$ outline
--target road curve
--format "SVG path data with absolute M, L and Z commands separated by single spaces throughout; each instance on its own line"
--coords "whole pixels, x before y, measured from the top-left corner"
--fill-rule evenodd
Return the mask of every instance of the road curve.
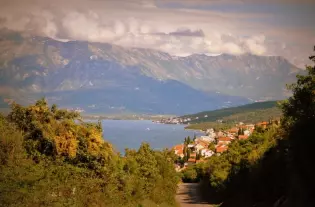
M 198 183 L 181 183 L 183 184 L 179 184 L 178 189 L 176 196 L 176 201 L 179 203 L 181 207 L 213 207 L 213 206 L 209 204 L 200 197 L 202 196 L 199 196 L 198 189 Z

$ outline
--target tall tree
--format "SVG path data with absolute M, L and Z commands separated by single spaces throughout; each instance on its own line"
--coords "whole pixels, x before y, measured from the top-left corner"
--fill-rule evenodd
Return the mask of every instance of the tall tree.
M 313 166 L 315 162 L 314 150 L 315 142 L 314 136 L 315 120 L 315 65 L 311 66 L 307 66 L 306 69 L 307 75 L 297 75 L 297 83 L 288 86 L 292 91 L 294 95 L 282 104 L 283 112 L 283 117 L 282 124 L 284 131 L 284 136 L 288 138 L 289 142 L 289 148 L 288 146 L 289 156 L 292 160 L 291 169 L 295 176 L 296 184 L 300 185 L 300 188 L 293 188 L 292 194 L 300 195 L 306 200 L 312 200 L 312 195 L 315 191 L 315 181 L 314 172 L 311 166 Z M 315 56 L 311 56 L 310 58 L 315 64 Z
M 190 158 L 191 150 L 189 147 L 187 150 L 187 160 Z
M 187 143 L 190 144 L 191 142 L 190 136 L 188 136 L 187 139 Z

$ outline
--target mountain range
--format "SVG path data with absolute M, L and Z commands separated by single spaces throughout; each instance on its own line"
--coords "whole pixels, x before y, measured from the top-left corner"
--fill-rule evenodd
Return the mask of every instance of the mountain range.
M 127 48 L 107 43 L 98 43 L 79 41 L 62 42 L 46 37 L 35 36 L 27 33 L 21 33 L 4 29 L 0 31 L 0 85 L 1 107 L 5 107 L 8 100 L 13 99 L 23 104 L 27 104 L 44 95 L 49 100 L 64 107 L 81 108 L 89 113 L 113 113 L 130 112 L 160 114 L 184 114 L 245 104 L 258 100 L 284 99 L 288 94 L 284 84 L 294 82 L 296 74 L 304 72 L 283 58 L 276 56 L 259 56 L 247 54 L 237 56 L 225 54 L 214 56 L 209 56 L 202 54 L 195 54 L 185 57 L 172 56 L 167 53 L 151 49 L 135 48 Z

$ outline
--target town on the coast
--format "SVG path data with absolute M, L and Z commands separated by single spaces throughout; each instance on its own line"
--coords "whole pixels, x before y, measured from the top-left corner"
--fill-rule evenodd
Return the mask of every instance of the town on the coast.
M 255 131 L 259 131 L 264 130 L 271 126 L 277 126 L 280 124 L 280 120 L 271 120 L 267 121 L 259 122 L 255 124 L 245 124 L 240 122 L 233 127 L 227 130 L 217 130 L 213 128 L 207 129 L 204 136 L 190 138 L 190 137 L 185 138 L 183 143 L 177 145 L 172 148 L 174 152 L 178 157 L 178 159 L 175 164 L 176 171 L 181 171 L 187 168 L 188 166 L 196 164 L 201 162 L 205 162 L 209 157 L 214 156 L 220 156 L 224 152 L 228 150 L 231 143 L 235 141 L 239 141 L 248 139 Z
M 190 124 L 188 123 L 192 120 L 191 118 L 187 118 L 173 117 L 168 117 L 170 118 L 166 118 L 155 121 L 152 122 L 156 123 L 169 124 Z M 196 120 L 200 118 L 198 117 L 195 118 Z
M 161 119 L 156 121 L 157 120 L 152 121 L 155 123 L 170 124 L 184 124 L 189 125 L 191 121 L 195 121 L 200 119 L 198 118 L 207 118 L 208 116 L 209 115 L 205 115 L 201 117 L 197 117 L 199 116 L 193 118 L 187 117 L 186 118 L 182 117 L 170 117 Z M 217 120 L 217 122 L 221 122 L 222 124 L 222 120 Z

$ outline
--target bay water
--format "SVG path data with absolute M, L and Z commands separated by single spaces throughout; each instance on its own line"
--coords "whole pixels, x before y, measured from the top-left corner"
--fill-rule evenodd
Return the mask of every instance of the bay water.
M 134 149 L 138 149 L 142 142 L 148 142 L 152 148 L 160 150 L 166 148 L 170 148 L 177 144 L 183 143 L 184 138 L 188 136 L 192 139 L 194 135 L 199 136 L 205 134 L 199 131 L 187 130 L 184 129 L 185 125 L 178 125 L 164 124 L 154 123 L 149 120 L 102 120 L 103 134 L 104 139 L 108 141 L 113 144 L 115 149 L 124 155 L 125 148 Z

